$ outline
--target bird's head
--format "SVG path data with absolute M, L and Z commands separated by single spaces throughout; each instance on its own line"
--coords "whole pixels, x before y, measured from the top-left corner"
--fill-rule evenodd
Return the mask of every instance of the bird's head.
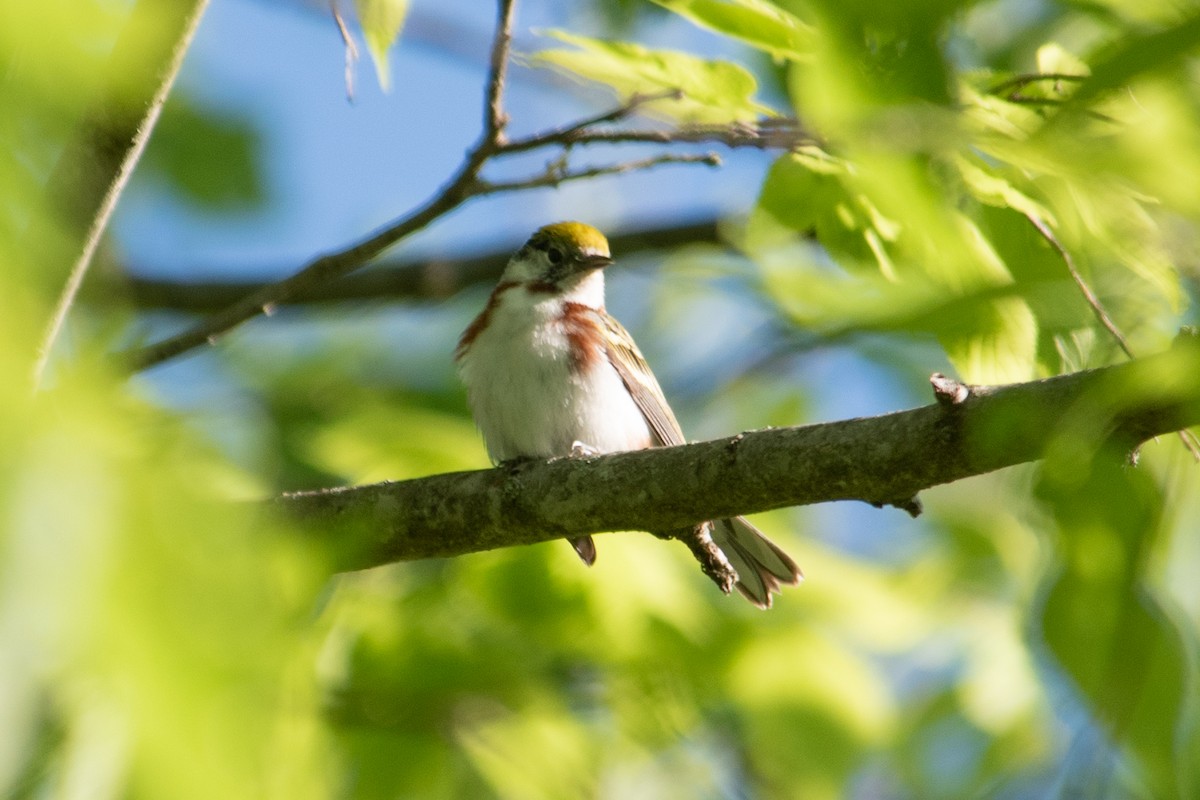
M 608 242 L 602 233 L 592 226 L 579 222 L 560 222 L 540 227 L 513 257 L 505 273 L 505 279 L 522 283 L 534 291 L 567 292 L 577 286 L 587 277 L 612 263 Z

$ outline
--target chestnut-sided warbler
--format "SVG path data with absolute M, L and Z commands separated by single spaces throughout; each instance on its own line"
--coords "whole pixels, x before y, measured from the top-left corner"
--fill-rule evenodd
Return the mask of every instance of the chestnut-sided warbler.
M 455 356 L 475 419 L 494 462 L 563 456 L 581 452 L 615 452 L 686 443 L 682 431 L 656 380 L 629 333 L 605 311 L 603 269 L 613 263 L 606 238 L 592 226 L 577 222 L 562 222 L 541 227 L 511 259 L 484 308 L 462 334 Z M 771 607 L 771 595 L 782 583 L 797 584 L 802 574 L 790 557 L 741 516 L 710 522 L 712 538 L 738 573 L 740 593 L 761 608 Z M 591 566 L 597 553 L 590 535 L 570 541 L 583 561 Z

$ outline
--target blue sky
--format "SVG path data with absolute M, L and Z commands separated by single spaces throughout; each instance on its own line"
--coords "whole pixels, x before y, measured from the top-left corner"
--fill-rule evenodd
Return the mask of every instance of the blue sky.
M 254 0 L 213 0 L 180 75 L 178 88 L 199 105 L 249 120 L 261 137 L 267 204 L 254 212 L 214 213 L 188 205 L 144 176 L 136 176 L 114 222 L 121 249 L 136 269 L 179 277 L 236 276 L 251 271 L 288 272 L 316 254 L 341 247 L 403 213 L 434 193 L 478 135 L 485 59 L 494 10 L 491 4 L 458 0 L 438 4 L 414 2 L 411 30 L 392 50 L 392 91 L 382 94 L 368 58 L 359 61 L 355 103 L 345 99 L 342 41 L 328 12 Z M 530 230 L 552 219 L 583 218 L 609 231 L 742 209 L 751 203 L 770 157 L 758 152 L 722 152 L 726 164 L 718 172 L 701 166 L 668 166 L 649 174 L 624 176 L 559 188 L 476 200 L 400 246 L 438 255 L 494 247 L 497 240 L 517 245 Z M 607 94 L 516 67 L 506 97 L 514 134 L 529 132 L 607 108 L 613 101 Z M 527 2 L 518 5 L 516 47 L 526 52 L 555 44 L 530 32 L 558 25 L 599 36 L 602 28 L 574 3 Z M 677 18 L 663 15 L 639 40 L 711 53 L 725 44 Z M 576 153 L 579 162 L 638 157 L 654 150 L 627 146 L 617 150 Z M 455 44 L 478 56 L 456 55 L 428 41 L 440 25 L 454 28 Z M 535 172 L 552 154 L 522 161 Z

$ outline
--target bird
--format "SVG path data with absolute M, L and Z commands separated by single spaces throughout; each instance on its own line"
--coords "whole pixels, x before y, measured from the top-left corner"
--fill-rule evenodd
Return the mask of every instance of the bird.
M 493 463 L 626 451 L 685 444 L 684 434 L 660 386 L 632 337 L 605 309 L 605 269 L 614 263 L 606 237 L 595 227 L 578 221 L 562 221 L 540 227 L 509 260 L 485 305 L 461 334 L 454 356 L 472 413 Z M 737 590 L 757 607 L 768 608 L 782 584 L 798 584 L 803 575 L 793 560 L 743 517 L 734 517 L 710 522 L 712 538 L 738 574 Z M 591 535 L 569 540 L 582 561 L 591 567 L 597 555 Z

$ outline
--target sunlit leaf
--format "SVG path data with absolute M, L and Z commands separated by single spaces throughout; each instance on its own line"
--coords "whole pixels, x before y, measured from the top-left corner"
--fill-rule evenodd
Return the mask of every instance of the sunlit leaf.
M 816 34 L 812 27 L 779 6 L 763 0 L 653 0 L 657 3 L 701 26 L 746 43 L 779 59 L 802 60 L 812 56 L 812 39 Z
M 1036 56 L 1037 68 L 1039 73 L 1048 74 L 1087 76 L 1090 72 L 1088 65 L 1081 59 L 1056 42 L 1050 42 L 1038 48 Z
M 966 185 L 976 199 L 988 204 L 1003 208 L 1011 208 L 1021 213 L 1038 219 L 1052 226 L 1054 225 L 1054 218 L 1051 212 L 1044 206 L 1016 188 L 1012 183 L 996 174 L 994 169 L 983 163 L 963 157 L 955 158 L 955 163 Z
M 614 89 L 623 98 L 674 91 L 684 93 L 680 100 L 660 100 L 646 106 L 655 113 L 686 122 L 718 123 L 754 120 L 772 111 L 754 99 L 757 83 L 751 72 L 732 61 L 708 60 L 680 51 L 650 49 L 634 43 L 609 42 L 559 31 L 548 31 L 547 35 L 574 46 L 575 50 L 562 49 L 542 50 L 530 57 L 532 64 L 553 67 L 584 79 L 604 84 Z
M 409 0 L 354 0 L 359 20 L 367 46 L 373 60 L 380 85 L 385 92 L 389 89 L 391 79 L 388 55 L 388 51 L 401 32 L 408 12 Z
M 1193 51 L 1200 42 L 1200 15 L 1190 8 L 1190 16 L 1180 18 L 1157 30 L 1133 33 L 1117 40 L 1103 54 L 1091 59 L 1092 76 L 1073 98 L 1074 107 L 1082 107 L 1102 94 L 1130 81 L 1134 76 L 1163 67 Z

